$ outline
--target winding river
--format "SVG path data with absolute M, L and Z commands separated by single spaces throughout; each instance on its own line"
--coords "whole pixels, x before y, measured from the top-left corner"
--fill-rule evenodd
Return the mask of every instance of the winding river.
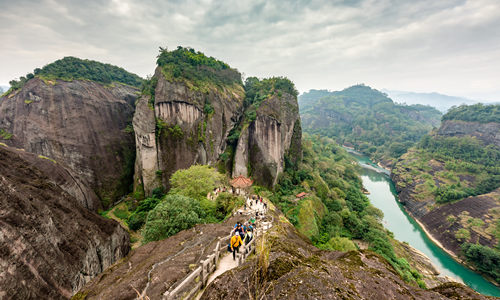
M 500 297 L 500 289 L 483 278 L 483 277 L 458 263 L 448 254 L 432 242 L 427 236 L 419 225 L 407 214 L 402 206 L 397 200 L 397 194 L 393 183 L 384 170 L 372 163 L 366 156 L 362 156 L 351 153 L 363 168 L 361 174 L 364 187 L 369 191 L 368 197 L 373 205 L 383 211 L 384 215 L 383 223 L 386 228 L 394 233 L 395 238 L 401 241 L 405 241 L 428 256 L 433 263 L 443 275 L 447 275 L 461 281 L 482 294 Z

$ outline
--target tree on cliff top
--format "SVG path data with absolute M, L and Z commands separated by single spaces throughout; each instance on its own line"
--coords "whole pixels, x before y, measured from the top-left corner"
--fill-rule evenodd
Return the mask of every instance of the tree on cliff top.
M 270 96 L 275 93 L 281 93 L 285 92 L 297 98 L 298 93 L 293 82 L 289 79 L 285 77 L 274 77 L 262 79 L 260 80 L 256 77 L 248 77 L 245 81 L 245 90 L 247 102 L 250 104 L 269 97 Z
M 61 79 L 66 81 L 79 80 L 89 80 L 105 84 L 109 84 L 115 82 L 121 83 L 136 87 L 140 86 L 143 80 L 142 78 L 119 67 L 112 65 L 86 59 L 82 59 L 74 57 L 65 57 L 47 65 L 42 68 L 36 68 L 33 73 L 30 73 L 25 76 L 20 77 L 20 80 L 10 80 L 11 90 L 15 90 L 21 88 L 28 81 L 33 78 L 38 77 L 49 80 Z
M 167 80 L 180 80 L 185 79 L 189 81 L 197 87 L 203 86 L 207 82 L 211 82 L 219 86 L 237 84 L 242 85 L 241 75 L 237 70 L 232 68 L 227 64 L 212 57 L 208 57 L 202 52 L 196 51 L 192 48 L 179 46 L 176 50 L 170 51 L 160 47 L 160 53 L 157 60 L 157 65 L 161 67 L 163 73 Z

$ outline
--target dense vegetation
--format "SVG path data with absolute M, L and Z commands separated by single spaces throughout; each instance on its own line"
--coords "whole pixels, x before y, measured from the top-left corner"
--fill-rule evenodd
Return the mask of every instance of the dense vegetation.
M 420 105 L 411 106 L 396 104 L 385 94 L 364 85 L 357 85 L 338 92 L 319 91 L 315 90 L 300 96 L 301 114 L 304 132 L 316 133 L 333 138 L 339 143 L 354 147 L 355 149 L 367 154 L 377 161 L 385 160 L 390 163 L 403 154 L 435 126 L 439 125 L 440 112 L 432 107 Z
M 453 107 L 444 115 L 442 119 L 443 121 L 450 120 L 458 120 L 470 122 L 477 122 L 484 123 L 495 122 L 500 123 L 500 105 L 485 105 L 480 103 L 473 105 L 462 105 L 457 107 Z
M 186 48 L 179 46 L 176 50 L 170 51 L 166 49 L 160 48 L 160 53 L 157 60 L 157 65 L 161 67 L 163 74 L 167 80 L 174 81 L 183 81 L 192 89 L 206 92 L 213 86 L 219 87 L 228 86 L 235 84 L 242 85 L 241 74 L 235 69 L 229 67 L 229 65 L 212 57 L 208 57 L 204 54 L 191 48 Z
M 458 200 L 470 196 L 484 194 L 500 187 L 500 149 L 492 145 L 484 146 L 482 142 L 472 137 L 445 137 L 437 135 L 427 135 L 422 140 L 417 147 L 421 162 L 430 159 L 435 159 L 445 162 L 445 169 L 450 172 L 441 175 L 448 178 L 442 181 L 447 183 L 442 184 L 438 187 L 431 182 L 428 184 L 435 196 L 438 203 L 443 203 Z M 466 175 L 473 176 L 474 180 L 460 180 L 459 175 Z
M 462 251 L 466 258 L 470 262 L 481 272 L 485 273 L 498 283 L 500 283 L 500 253 L 499 249 L 494 249 L 484 246 L 478 244 L 464 243 L 462 246 Z
M 303 142 L 303 161 L 295 167 L 287 158 L 285 172 L 281 175 L 279 182 L 270 198 L 285 214 L 290 221 L 318 247 L 324 249 L 346 251 L 356 249 L 353 239 L 361 239 L 369 243 L 369 249 L 381 255 L 392 265 L 405 280 L 417 282 L 420 286 L 424 286 L 421 275 L 410 267 L 407 261 L 403 258 L 398 258 L 391 243 L 391 233 L 387 232 L 381 223 L 383 215 L 381 211 L 371 205 L 367 197 L 361 192 L 362 184 L 357 174 L 356 167 L 345 151 L 331 139 L 318 136 L 312 136 L 305 134 Z M 295 196 L 302 191 L 308 195 L 299 200 Z
M 182 230 L 187 229 L 199 223 L 212 223 L 221 221 L 231 214 L 234 208 L 243 205 L 243 199 L 228 193 L 222 193 L 214 200 L 207 199 L 207 194 L 217 187 L 223 184 L 225 177 L 209 166 L 194 165 L 187 169 L 177 171 L 170 178 L 171 189 L 166 196 L 163 192 L 163 188 L 154 189 L 151 197 L 141 200 L 141 193 L 135 193 L 134 198 L 129 198 L 121 208 L 114 210 L 114 215 L 125 221 L 131 230 L 137 231 L 142 229 L 142 234 L 146 243 L 152 241 L 166 238 Z
M 38 77 L 47 80 L 54 80 L 59 79 L 67 81 L 78 80 L 90 80 L 105 84 L 109 84 L 116 82 L 133 86 L 138 87 L 142 84 L 142 79 L 138 76 L 127 71 L 122 68 L 113 65 L 85 59 L 81 59 L 74 57 L 64 57 L 64 58 L 56 61 L 41 68 L 36 68 L 33 72 L 19 78 L 19 80 L 13 80 L 8 83 L 11 85 L 10 91 L 16 90 L 22 87 L 29 80 Z

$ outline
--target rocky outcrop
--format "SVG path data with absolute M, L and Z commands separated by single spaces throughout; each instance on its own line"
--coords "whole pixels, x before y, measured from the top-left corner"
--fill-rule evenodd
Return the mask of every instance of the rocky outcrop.
M 288 159 L 294 163 L 300 162 L 302 153 L 301 148 L 301 129 L 297 98 L 287 93 L 275 95 L 264 101 L 256 110 L 256 118 L 247 125 L 244 125 L 237 144 L 233 169 L 233 176 L 243 175 L 247 176 L 251 175 L 255 180 L 259 184 L 270 187 L 274 186 L 277 182 L 278 176 L 284 169 L 285 159 Z
M 147 195 L 151 195 L 153 189 L 157 187 L 161 184 L 157 178 L 157 171 L 159 170 L 158 161 L 158 152 L 156 136 L 156 125 L 154 111 L 149 104 L 150 98 L 146 96 L 140 98 L 136 105 L 136 109 L 133 120 L 133 125 L 135 134 L 136 156 L 134 177 L 137 179 L 134 182 L 134 190 L 143 189 Z
M 230 131 L 234 127 L 242 112 L 244 96 L 243 86 L 239 85 L 216 86 L 204 92 L 192 88 L 184 81 L 167 80 L 158 66 L 153 79 L 158 81 L 154 90 L 154 102 L 148 96 L 144 96 L 139 100 L 134 118 L 134 126 L 136 137 L 136 165 L 135 186 L 143 185 L 146 195 L 150 195 L 153 189 L 161 185 L 168 187 L 168 181 L 172 173 L 177 170 L 187 168 L 194 164 L 208 164 L 215 165 L 221 153 L 225 151 L 227 144 L 226 140 Z
M 237 215 L 227 219 L 224 223 L 210 224 L 200 224 L 191 229 L 184 230 L 164 240 L 152 242 L 133 250 L 126 258 L 115 264 L 86 285 L 77 295 L 86 299 L 113 299 L 117 300 L 136 299 L 137 295 L 135 289 L 152 299 L 162 299 L 164 293 L 173 285 L 183 280 L 204 257 L 212 252 L 220 238 L 227 236 L 230 229 L 242 217 Z
M 241 113 L 244 97 L 243 87 L 238 85 L 214 87 L 205 93 L 191 89 L 185 82 L 168 81 L 163 77 L 159 68 L 154 75 L 159 78 L 155 93 L 155 115 L 161 125 L 158 134 L 159 167 L 163 174 L 163 184 L 168 187 L 168 180 L 171 174 L 177 170 L 187 168 L 194 164 L 209 164 L 214 165 L 226 148 L 226 140 L 230 131 Z
M 24 87 L 0 99 L 0 129 L 13 135 L 6 139 L 0 140 L 5 143 L 55 160 L 68 166 L 73 173 L 88 182 L 106 206 L 113 202 L 127 190 L 132 178 L 134 154 L 134 145 L 133 136 L 125 130 L 133 115 L 136 89 L 131 87 L 119 84 L 105 86 L 96 82 L 80 80 L 69 81 L 44 81 L 38 78 L 34 78 L 25 83 Z
M 117 222 L 105 219 L 82 207 L 76 198 L 61 187 L 77 187 L 60 164 L 17 150 L 0 145 L 0 250 L 0 299 L 62 299 L 71 297 L 88 281 L 128 253 L 129 249 L 129 235 Z
M 491 144 L 500 147 L 500 123 L 491 122 L 489 123 L 469 122 L 458 120 L 445 120 L 441 125 L 437 132 L 438 135 L 445 136 L 459 137 L 466 136 L 472 136 L 477 138 L 482 141 L 486 146 Z
M 456 283 L 441 285 L 431 290 L 425 290 L 405 283 L 387 261 L 370 251 L 352 251 L 348 252 L 326 251 L 320 250 L 311 245 L 306 238 L 299 234 L 295 228 L 281 217 L 276 214 L 274 225 L 258 243 L 258 250 L 263 252 L 251 257 L 241 266 L 226 272 L 214 280 L 207 288 L 200 299 L 345 299 L 488 299 L 463 285 Z

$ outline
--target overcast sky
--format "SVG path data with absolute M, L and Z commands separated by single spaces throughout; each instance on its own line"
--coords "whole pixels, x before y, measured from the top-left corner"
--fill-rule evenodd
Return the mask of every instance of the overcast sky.
M 151 0 L 134 1 L 110 0 L 61 1 L 51 0 L 25 1 L 0 0 L 0 85 L 64 56 L 74 56 L 115 64 L 141 76 L 152 74 L 159 45 L 173 50 L 178 45 L 189 46 L 222 60 L 249 76 L 263 77 L 277 75 L 288 76 L 302 93 L 312 88 L 338 90 L 359 83 L 364 83 L 378 89 L 436 92 L 485 100 L 500 100 L 500 0 L 430 0 L 288 1 L 269 1 Z

